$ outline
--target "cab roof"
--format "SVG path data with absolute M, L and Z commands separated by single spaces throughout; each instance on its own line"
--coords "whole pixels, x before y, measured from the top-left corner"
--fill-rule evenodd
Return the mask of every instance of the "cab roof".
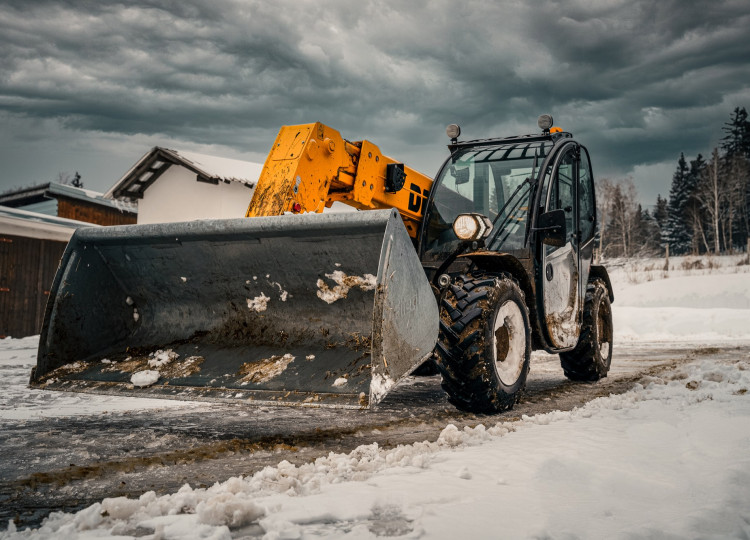
M 490 146 L 520 143 L 549 142 L 555 143 L 562 139 L 572 139 L 572 133 L 566 132 L 532 134 L 499 138 L 478 139 L 467 141 L 461 141 L 449 144 L 448 147 L 452 153 L 458 149 L 462 149 L 481 146 Z

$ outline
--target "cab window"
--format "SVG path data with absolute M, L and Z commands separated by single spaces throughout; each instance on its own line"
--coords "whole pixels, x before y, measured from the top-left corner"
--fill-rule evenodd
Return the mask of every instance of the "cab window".
M 588 152 L 582 148 L 579 164 L 579 196 L 580 206 L 579 210 L 580 220 L 581 242 L 585 244 L 594 234 L 596 211 L 594 199 L 594 191 L 593 180 Z
M 532 180 L 551 145 L 547 143 L 519 143 L 467 149 L 457 152 L 442 170 L 433 187 L 433 197 L 427 211 L 424 244 L 424 257 L 428 260 L 440 260 L 455 250 L 460 243 L 453 232 L 452 223 L 459 214 L 475 212 L 486 216 L 496 224 L 493 233 L 498 232 L 489 248 L 493 250 L 519 249 L 524 246 Z
M 575 169 L 577 162 L 573 148 L 565 153 L 553 174 L 548 201 L 547 210 L 554 210 L 561 209 L 564 211 L 566 220 L 566 230 L 569 236 L 575 229 L 574 225 L 575 193 Z M 558 249 L 551 246 L 546 246 L 547 253 Z

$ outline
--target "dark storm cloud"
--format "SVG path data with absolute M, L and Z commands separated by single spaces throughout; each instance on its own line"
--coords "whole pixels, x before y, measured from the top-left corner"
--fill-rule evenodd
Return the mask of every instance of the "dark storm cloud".
M 280 125 L 322 120 L 351 138 L 368 137 L 390 152 L 443 142 L 443 125 L 459 120 L 474 137 L 533 130 L 538 113 L 551 111 L 564 126 L 587 138 L 598 160 L 611 170 L 627 172 L 637 165 L 675 159 L 681 149 L 691 154 L 708 149 L 712 134 L 705 126 L 723 123 L 735 105 L 750 105 L 750 4 L 745 1 L 692 2 L 688 1 L 521 2 L 439 1 L 387 2 L 224 1 L 182 2 L 4 2 L 0 13 L 0 109 L 21 117 L 59 120 L 70 130 L 131 134 L 157 134 L 202 144 L 222 144 L 263 153 Z

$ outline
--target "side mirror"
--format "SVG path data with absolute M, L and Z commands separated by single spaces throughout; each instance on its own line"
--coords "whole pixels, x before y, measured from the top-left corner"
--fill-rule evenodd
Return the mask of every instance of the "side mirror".
M 468 183 L 470 179 L 470 171 L 468 167 L 458 168 L 452 165 L 451 172 L 455 178 L 456 185 L 460 185 Z
M 556 247 L 561 247 L 565 245 L 567 240 L 566 220 L 565 211 L 561 209 L 557 209 L 541 214 L 537 220 L 537 227 L 532 230 L 542 233 L 542 241 L 544 244 Z

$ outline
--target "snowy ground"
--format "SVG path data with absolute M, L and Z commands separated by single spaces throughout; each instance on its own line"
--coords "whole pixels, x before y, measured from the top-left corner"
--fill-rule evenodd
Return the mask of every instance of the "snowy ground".
M 183 487 L 179 492 L 161 497 L 148 492 L 139 499 L 109 498 L 75 514 L 54 513 L 36 530 L 17 531 L 12 523 L 0 538 L 96 538 L 113 536 L 155 538 L 341 538 L 405 537 L 410 538 L 606 538 L 747 538 L 750 534 L 750 373 L 750 279 L 746 266 L 724 257 L 703 268 L 681 268 L 681 259 L 672 259 L 675 270 L 656 270 L 662 262 L 614 265 L 616 352 L 644 346 L 664 347 L 689 341 L 708 350 L 730 344 L 739 346 L 736 353 L 709 359 L 699 357 L 659 376 L 648 378 L 627 393 L 599 398 L 569 412 L 556 411 L 496 424 L 491 418 L 471 429 L 446 426 L 437 440 L 384 449 L 375 444 L 361 446 L 350 453 L 332 454 L 296 467 L 284 461 L 245 478 L 236 477 L 208 488 Z M 33 340 L 0 340 L 0 358 L 6 392 L 0 399 L 0 422 L 32 422 L 57 415 L 88 414 L 159 407 L 184 407 L 186 403 L 33 392 L 23 387 L 33 360 L 30 350 Z
M 0 370 L 3 382 L 3 392 L 0 398 L 0 420 L 31 420 L 35 418 L 46 418 L 66 416 L 83 416 L 149 409 L 181 408 L 200 405 L 193 402 L 183 402 L 155 399 L 121 398 L 110 396 L 39 391 L 27 388 L 32 367 L 36 365 L 36 355 L 38 343 L 38 336 L 19 339 L 0 339 Z
M 664 269 L 665 259 L 617 260 L 607 264 L 615 291 L 616 301 L 613 312 L 616 335 L 620 343 L 637 342 L 668 342 L 689 340 L 696 343 L 747 340 L 750 336 L 750 275 L 750 266 L 745 255 L 720 257 L 674 257 L 670 259 L 669 270 Z

